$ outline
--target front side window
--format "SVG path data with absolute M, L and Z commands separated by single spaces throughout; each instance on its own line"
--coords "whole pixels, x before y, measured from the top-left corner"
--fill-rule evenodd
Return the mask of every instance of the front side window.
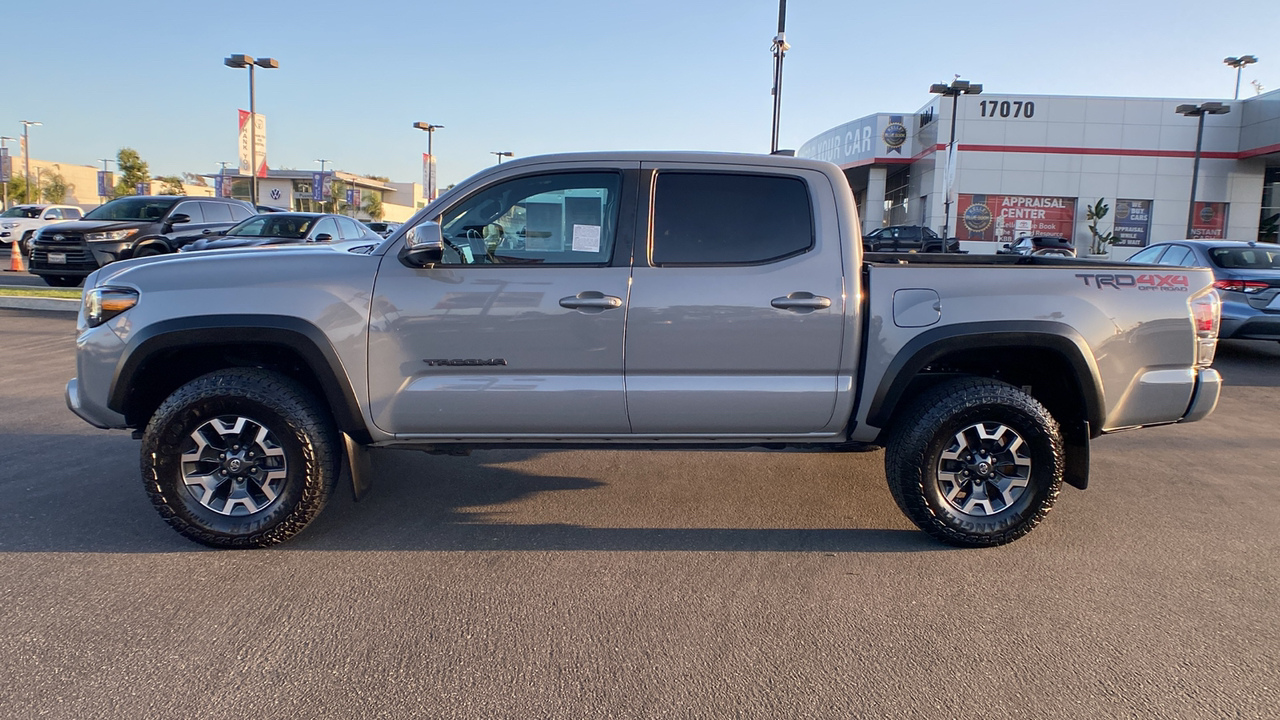
M 305 238 L 315 218 L 308 216 L 289 215 L 277 213 L 270 213 L 257 216 L 228 230 L 226 235 L 250 237 L 269 237 L 293 239 L 300 239 Z
M 445 246 L 442 263 L 447 264 L 607 264 L 611 256 L 617 226 L 621 176 L 612 172 L 581 172 L 520 177 L 487 188 L 450 209 L 440 218 Z
M 794 177 L 701 172 L 670 171 L 658 174 L 655 190 L 651 260 L 654 265 L 731 265 L 760 264 L 780 260 L 809 250 L 814 244 L 813 214 L 807 186 L 803 180 Z
M 313 240 L 320 241 L 319 235 L 328 235 L 327 241 L 337 241 L 339 238 L 338 226 L 332 217 L 325 217 L 320 219 L 315 228 L 315 232 L 312 236 Z
M 45 212 L 44 219 L 48 220 L 57 219 L 63 219 L 62 213 L 60 209 L 56 208 L 51 208 Z

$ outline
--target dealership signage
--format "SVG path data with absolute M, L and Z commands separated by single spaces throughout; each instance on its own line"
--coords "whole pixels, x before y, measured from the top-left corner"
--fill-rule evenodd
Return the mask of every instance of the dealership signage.
M 423 153 L 423 182 L 424 196 L 428 202 L 433 201 L 437 196 L 436 163 L 434 157 L 428 153 Z
M 331 199 L 332 193 L 332 173 L 328 172 L 312 172 L 311 199 L 316 202 L 322 202 Z
M 114 178 L 114 173 L 104 170 L 102 171 L 97 171 L 97 188 L 99 197 L 109 197 L 113 194 Z
M 1228 216 L 1228 203 L 1222 202 L 1196 202 L 1192 216 L 1191 238 L 1220 239 L 1224 237 Z
M 1076 198 L 1004 195 L 962 194 L 958 195 L 957 212 L 959 218 L 957 238 L 964 240 L 1010 242 L 1022 236 L 1043 235 L 1074 239 Z
M 1115 240 L 1113 244 L 1120 247 L 1144 247 L 1148 244 L 1151 220 L 1152 200 L 1117 199 L 1115 210 L 1114 234 Z
M 250 168 L 255 158 L 258 165 L 256 173 L 258 177 L 266 177 L 267 166 L 266 153 L 266 125 L 265 116 L 259 113 L 255 115 L 252 132 L 248 121 L 251 114 L 244 110 L 239 110 L 239 171 L 241 175 L 252 175 Z M 256 152 L 251 152 L 251 146 L 256 148 Z

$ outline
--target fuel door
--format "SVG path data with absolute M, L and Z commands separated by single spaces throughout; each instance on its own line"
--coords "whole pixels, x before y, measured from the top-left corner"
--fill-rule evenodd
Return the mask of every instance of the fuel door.
M 938 323 L 941 315 L 941 301 L 937 292 L 930 289 L 911 288 L 896 290 L 893 297 L 893 314 L 895 326 L 906 328 L 926 327 Z

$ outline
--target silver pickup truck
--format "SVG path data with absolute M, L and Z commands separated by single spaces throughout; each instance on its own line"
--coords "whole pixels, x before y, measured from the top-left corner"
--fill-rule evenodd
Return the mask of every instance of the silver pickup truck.
M 1044 520 L 1064 484 L 1087 486 L 1089 440 L 1111 431 L 1203 419 L 1215 407 L 1222 379 L 1212 367 L 1220 310 L 1210 271 L 1045 257 L 902 254 L 863 256 L 855 204 L 841 171 L 831 164 L 785 157 L 682 153 L 603 153 L 534 157 L 493 167 L 449 190 L 383 242 L 211 251 L 111 263 L 88 278 L 78 325 L 77 377 L 66 386 L 68 407 L 95 427 L 135 429 L 146 491 L 166 522 L 192 540 L 216 547 L 268 546 L 292 537 L 317 516 L 348 465 L 357 500 L 370 486 L 369 448 L 404 448 L 456 454 L 479 448 L 808 448 L 838 452 L 883 446 L 890 491 L 903 512 L 924 531 L 947 543 L 986 547 L 1016 540 Z

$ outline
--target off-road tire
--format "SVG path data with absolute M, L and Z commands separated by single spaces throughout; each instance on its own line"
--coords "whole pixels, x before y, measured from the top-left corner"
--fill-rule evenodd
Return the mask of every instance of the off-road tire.
M 1044 520 L 1058 497 L 1062 483 L 1064 459 L 1063 443 L 1058 423 L 1041 403 L 1015 386 L 982 377 L 945 381 L 922 394 L 896 421 L 886 447 L 885 464 L 889 487 L 898 506 L 921 530 L 946 543 L 968 547 L 989 547 L 1011 542 L 1032 531 Z M 1026 485 L 1017 499 L 993 514 L 978 516 L 962 512 L 945 498 L 939 475 L 943 454 L 962 430 L 980 423 L 999 423 L 1015 433 L 1025 443 L 1030 466 Z
M 163 519 L 178 532 L 196 542 L 218 548 L 256 548 L 279 544 L 300 532 L 322 511 L 339 477 L 338 433 L 326 408 L 300 384 L 278 373 L 256 368 L 231 368 L 210 373 L 191 381 L 174 391 L 153 415 L 143 435 L 141 447 L 141 470 L 146 492 Z M 184 483 L 182 455 L 194 430 L 214 419 L 227 416 L 250 417 L 270 431 L 283 450 L 287 471 L 274 502 L 251 514 L 235 516 L 219 514 L 200 502 Z

